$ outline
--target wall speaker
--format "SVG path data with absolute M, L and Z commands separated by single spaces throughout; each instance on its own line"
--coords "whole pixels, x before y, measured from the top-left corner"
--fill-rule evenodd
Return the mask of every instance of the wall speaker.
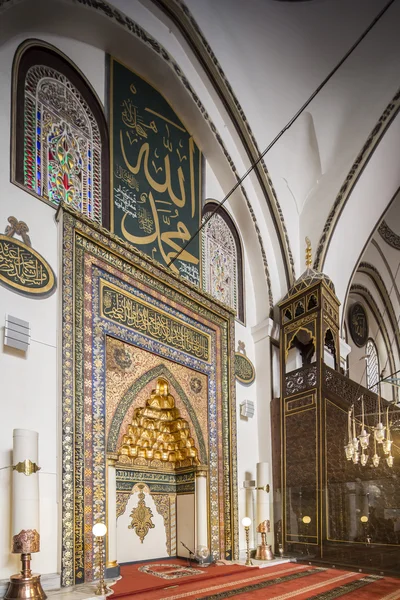
M 19 319 L 10 315 L 6 315 L 5 326 L 4 345 L 10 347 L 26 352 L 30 344 L 30 329 L 29 322 Z
M 254 403 L 253 401 L 249 400 L 245 400 L 244 402 L 240 404 L 240 412 L 242 417 L 248 418 L 252 418 L 254 415 L 255 410 Z

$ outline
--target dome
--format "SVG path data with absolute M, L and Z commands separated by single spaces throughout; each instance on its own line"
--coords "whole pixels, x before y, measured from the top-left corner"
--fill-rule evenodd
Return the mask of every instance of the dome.
M 284 297 L 281 302 L 286 300 L 300 292 L 316 283 L 323 281 L 335 295 L 335 288 L 333 283 L 329 277 L 325 274 L 308 267 L 303 273 L 295 282 Z

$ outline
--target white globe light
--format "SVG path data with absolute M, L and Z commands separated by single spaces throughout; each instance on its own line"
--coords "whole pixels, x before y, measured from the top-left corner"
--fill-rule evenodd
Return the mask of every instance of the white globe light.
M 249 527 L 251 524 L 251 519 L 248 517 L 244 517 L 242 520 L 242 525 L 245 527 Z
M 208 558 L 209 554 L 209 550 L 208 547 L 201 545 L 197 548 L 196 556 L 204 560 Z
M 103 537 L 105 536 L 107 532 L 107 528 L 105 524 L 101 523 L 97 523 L 93 526 L 92 531 L 94 536 L 99 537 Z

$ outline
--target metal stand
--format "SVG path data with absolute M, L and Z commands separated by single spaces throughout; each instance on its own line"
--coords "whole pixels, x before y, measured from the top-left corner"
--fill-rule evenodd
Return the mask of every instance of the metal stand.
M 104 574 L 104 558 L 103 560 L 104 544 L 103 537 L 97 537 L 96 539 L 99 549 L 99 561 L 100 577 L 98 586 L 95 591 L 95 595 L 105 595 L 113 591 L 105 585 Z
M 40 579 L 40 575 L 32 573 L 30 566 L 31 556 L 30 552 L 21 554 L 22 568 L 20 574 L 12 575 L 10 578 L 10 582 L 3 600 L 45 600 L 47 597 L 43 590 Z
M 249 536 L 249 526 L 245 526 L 246 546 L 246 560 L 245 565 L 248 566 L 252 566 L 253 564 L 250 558 Z

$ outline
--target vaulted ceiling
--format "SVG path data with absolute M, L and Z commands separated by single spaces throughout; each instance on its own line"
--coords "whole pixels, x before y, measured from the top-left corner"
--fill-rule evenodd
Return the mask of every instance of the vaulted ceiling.
M 304 237 L 310 236 L 315 254 L 315 265 L 333 278 L 340 301 L 344 301 L 350 280 L 366 243 L 398 189 L 400 181 L 397 159 L 400 149 L 398 77 L 400 0 L 319 0 L 299 1 L 259 0 L 185 0 L 65 0 L 41 0 L 34 3 L 27 0 L 0 0 L 0 42 L 3 46 L 27 35 L 56 36 L 61 50 L 68 37 L 77 41 L 71 55 L 104 101 L 104 75 L 97 72 L 101 53 L 109 52 L 146 77 L 164 93 L 193 132 L 206 157 L 215 200 L 223 199 L 264 149 L 272 145 L 271 149 L 227 201 L 242 235 L 256 301 L 254 316 L 255 323 L 267 315 L 303 269 Z

